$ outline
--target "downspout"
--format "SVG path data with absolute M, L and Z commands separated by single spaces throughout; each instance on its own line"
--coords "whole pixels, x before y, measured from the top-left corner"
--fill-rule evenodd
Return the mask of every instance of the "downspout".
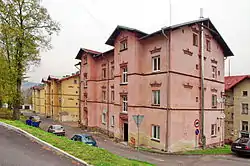
M 171 28 L 169 31 L 169 38 L 165 33 L 163 27 L 162 29 L 162 33 L 163 35 L 166 39 L 166 55 L 168 55 L 168 64 L 167 75 L 166 80 L 167 78 L 167 86 L 166 90 L 167 96 L 167 102 L 166 119 L 166 125 L 165 127 L 166 129 L 165 142 L 166 140 L 164 150 L 168 152 L 169 150 L 169 144 L 170 130 L 169 132 L 170 126 L 169 128 L 170 124 L 170 117 L 169 113 L 170 109 L 170 68 L 171 70 L 170 65 L 171 64 L 170 60 L 171 48 L 170 50 L 171 42 Z M 167 41 L 168 39 L 168 43 Z M 167 49 L 168 47 L 168 51 Z
M 75 66 L 79 71 L 80 72 L 79 76 L 80 74 L 79 79 L 79 121 L 78 122 L 80 127 L 82 122 L 82 120 L 81 107 L 82 101 L 82 97 L 81 99 L 82 95 L 81 93 L 82 83 L 82 77 L 81 79 L 82 75 L 81 69 L 82 67 L 81 68 L 82 63 L 80 63 L 80 68 L 77 67 L 77 63 Z
M 104 58 L 107 62 L 107 134 L 109 137 L 109 119 L 110 121 L 109 116 L 109 96 L 110 98 L 109 93 L 109 61 L 107 57 L 106 59 L 103 55 L 103 52 L 102 54 L 103 60 Z

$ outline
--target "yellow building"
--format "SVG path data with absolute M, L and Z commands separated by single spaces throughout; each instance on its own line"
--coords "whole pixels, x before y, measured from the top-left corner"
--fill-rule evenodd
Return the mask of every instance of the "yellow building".
M 40 86 L 36 86 L 32 87 L 32 105 L 33 111 L 35 111 L 37 113 L 44 114 L 45 112 L 45 94 L 44 85 L 38 85 Z
M 45 97 L 45 114 L 46 116 L 55 119 L 53 120 L 66 121 L 78 121 L 79 119 L 79 75 L 78 73 L 76 74 L 68 75 L 61 78 L 53 76 L 50 75 L 47 79 L 47 80 L 43 79 L 42 82 L 45 83 L 44 90 L 45 94 L 44 99 Z
M 248 110 L 250 102 L 250 77 L 246 75 L 242 75 L 244 76 L 231 76 L 225 77 L 225 92 L 226 96 L 225 109 L 225 113 L 226 117 L 225 122 L 225 141 L 233 141 L 239 137 L 243 136 L 244 134 L 248 134 L 249 130 L 250 118 L 249 114 L 250 114 Z

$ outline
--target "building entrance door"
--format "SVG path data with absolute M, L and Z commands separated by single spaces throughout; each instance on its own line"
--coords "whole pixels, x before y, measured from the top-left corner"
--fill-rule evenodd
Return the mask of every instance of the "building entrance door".
M 124 137 L 124 141 L 127 142 L 128 142 L 128 123 L 124 123 L 124 135 L 123 133 Z

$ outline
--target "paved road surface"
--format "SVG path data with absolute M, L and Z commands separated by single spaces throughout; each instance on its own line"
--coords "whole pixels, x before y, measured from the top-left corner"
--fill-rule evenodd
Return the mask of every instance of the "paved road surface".
M 47 150 L 40 145 L 36 143 L 31 141 L 27 138 L 13 131 L 7 129 L 1 126 L 0 127 L 0 166 L 72 166 L 74 165 L 71 160 L 61 156 L 59 156 L 52 152 Z
M 139 152 L 133 149 L 118 143 L 114 143 L 114 142 L 101 136 L 97 135 L 93 135 L 97 141 L 98 146 L 107 150 L 113 153 L 127 158 L 140 160 L 142 161 L 146 161 L 157 165 L 158 166 L 238 166 L 236 165 L 243 166 L 250 166 L 250 158 L 240 158 L 234 155 L 216 156 L 188 156 L 184 155 L 180 156 L 174 155 L 165 155 L 157 154 L 146 152 Z M 69 139 L 72 135 L 86 132 L 81 129 L 76 127 L 72 127 L 65 124 L 64 125 L 66 131 L 66 135 Z M 40 126 L 42 129 L 47 130 L 48 126 L 52 124 L 58 124 L 58 122 L 55 122 L 50 119 L 42 118 L 42 122 Z

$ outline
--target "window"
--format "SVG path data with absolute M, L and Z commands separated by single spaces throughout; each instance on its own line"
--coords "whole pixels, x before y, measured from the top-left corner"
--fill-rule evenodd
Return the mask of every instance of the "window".
M 233 121 L 234 117 L 234 113 L 231 113 L 231 118 Z
M 123 103 L 122 107 L 122 111 L 125 112 L 129 111 L 128 110 L 128 105 L 127 96 L 122 96 Z
M 160 56 L 156 56 L 158 57 L 153 57 L 152 59 L 153 71 L 160 71 Z
M 106 113 L 102 113 L 102 123 L 105 124 L 106 124 Z
M 248 121 L 242 121 L 242 131 L 247 131 L 248 133 Z
M 216 136 L 216 128 L 217 130 L 216 124 L 212 124 L 211 127 L 211 136 Z
M 207 51 L 209 51 L 210 53 L 211 49 L 211 44 L 210 40 L 206 40 L 206 47 Z
M 212 98 L 212 108 L 216 108 L 217 106 L 217 95 L 214 95 L 213 93 Z
M 76 91 L 76 95 L 78 92 L 79 91 Z
M 152 125 L 152 138 L 158 140 L 160 140 L 160 126 L 158 126 Z
M 246 103 L 242 103 L 242 114 L 248 115 L 248 104 Z
M 114 99 L 114 90 L 112 90 L 111 93 L 111 100 L 113 103 Z
M 125 67 L 123 68 L 122 79 L 122 83 L 125 83 L 123 84 L 128 83 L 127 69 L 127 67 Z
M 113 128 L 115 119 L 114 115 L 111 117 L 111 125 Z
M 83 63 L 86 64 L 87 64 L 87 56 L 85 56 L 83 60 Z
M 213 66 L 212 67 L 212 78 L 217 78 L 217 67 Z
M 248 91 L 243 91 L 243 96 L 248 96 Z
M 105 79 L 106 77 L 106 68 L 103 68 L 102 71 L 102 79 Z
M 198 46 L 198 35 L 197 34 L 193 34 L 193 44 L 194 46 Z
M 106 99 L 106 91 L 102 91 L 102 98 L 104 102 Z
M 120 42 L 120 52 L 126 50 L 127 50 L 127 40 L 124 40 Z
M 114 76 L 114 66 L 112 66 L 111 69 L 111 77 L 113 80 Z
M 77 80 L 74 80 L 74 84 L 77 84 Z
M 152 101 L 153 105 L 160 105 L 160 90 L 153 90 L 152 93 Z

